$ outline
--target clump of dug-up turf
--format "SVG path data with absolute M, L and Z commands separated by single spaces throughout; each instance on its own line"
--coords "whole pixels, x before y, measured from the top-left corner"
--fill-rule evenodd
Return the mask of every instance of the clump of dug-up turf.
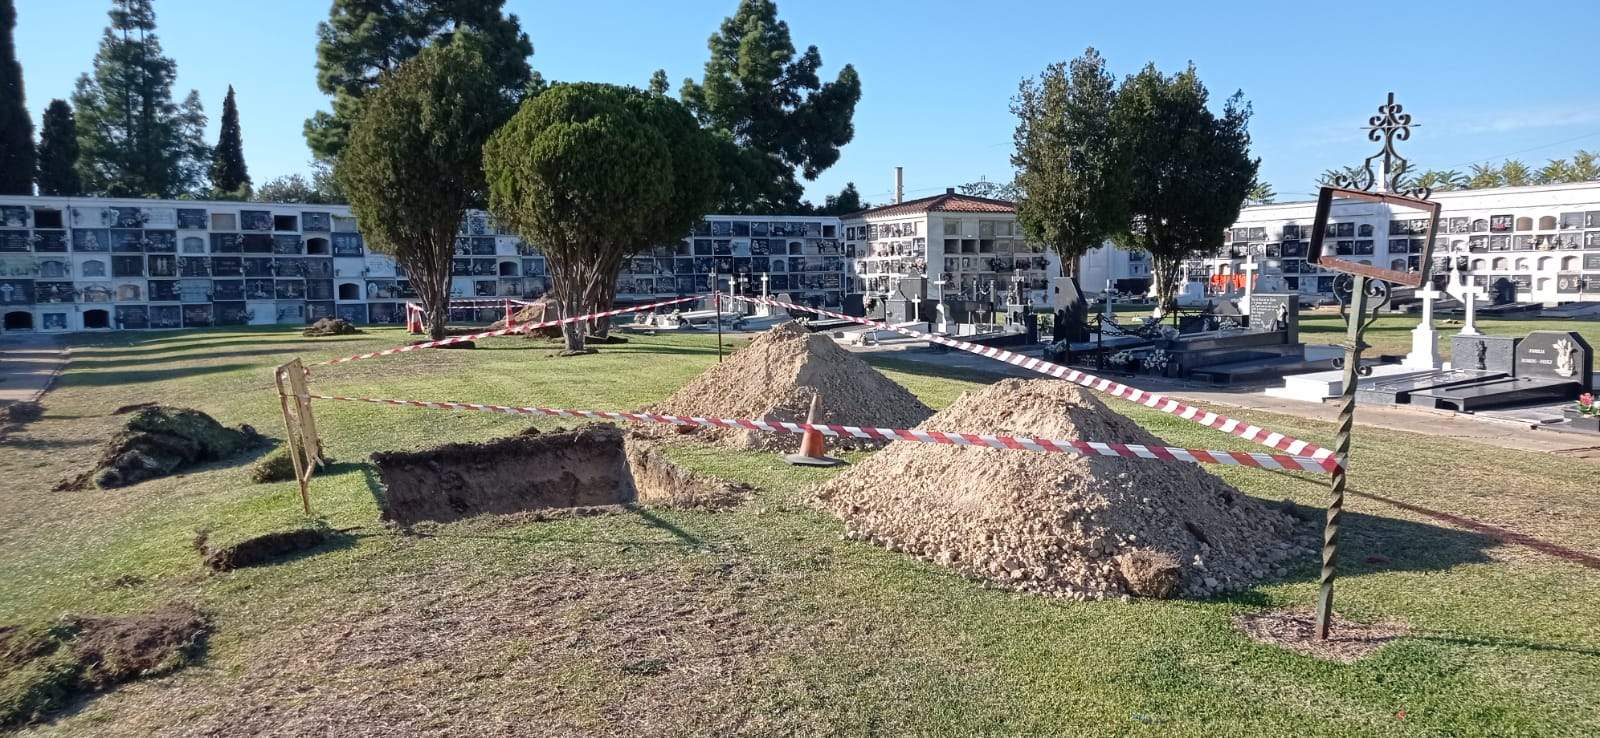
M 205 556 L 205 565 L 214 571 L 223 572 L 240 568 L 267 565 L 296 554 L 312 550 L 344 539 L 344 535 L 324 528 L 306 527 L 283 531 L 274 532 L 246 539 L 224 547 L 212 549 L 207 548 L 203 537 L 197 538 L 196 545 Z
M 228 458 L 260 444 L 262 437 L 247 424 L 235 429 L 226 428 L 205 413 L 190 409 L 157 406 L 144 408 L 130 415 L 122 428 L 103 448 L 92 469 L 57 486 L 58 491 L 84 489 L 92 483 L 101 488 L 117 488 L 168 475 L 187 467 Z
M 306 337 L 319 337 L 345 335 L 352 335 L 362 333 L 346 319 L 340 318 L 321 318 L 303 330 L 302 335 Z
M 250 477 L 252 482 L 260 484 L 290 481 L 294 481 L 295 477 L 293 460 L 287 450 L 281 449 L 263 458 L 252 467 Z M 323 456 L 323 462 L 330 465 L 333 461 L 331 458 Z
M 1203 597 L 1241 589 L 1284 572 L 1290 558 L 1310 555 L 1314 531 L 1277 509 L 1248 496 L 1193 463 L 897 442 L 825 483 L 816 494 L 819 504 L 845 521 L 847 535 L 920 557 L 1007 588 L 1081 600 L 1132 595 L 1152 597 Z M 1010 435 L 1163 446 L 1156 437 L 1073 384 L 1064 381 L 1012 379 L 968 393 L 918 427 L 922 430 Z
M 105 691 L 133 679 L 170 673 L 198 659 L 211 628 L 208 618 L 188 605 L 170 605 L 148 613 L 111 617 L 69 616 L 46 626 L 0 626 L 0 727 L 15 726 L 34 721 L 64 707 L 81 694 Z

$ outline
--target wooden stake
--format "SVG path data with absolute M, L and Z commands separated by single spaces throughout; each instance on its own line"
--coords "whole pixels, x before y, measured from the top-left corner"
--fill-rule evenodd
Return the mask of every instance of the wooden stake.
M 308 485 L 309 475 L 309 460 L 302 460 L 304 444 L 302 425 L 291 411 L 289 402 L 290 392 L 285 391 L 284 379 L 289 378 L 292 388 L 297 377 L 303 385 L 304 371 L 301 362 L 297 359 L 276 368 L 274 378 L 279 394 L 285 424 L 287 451 L 292 463 L 299 488 L 304 515 L 311 516 Z M 296 408 L 300 408 L 300 399 L 296 397 Z

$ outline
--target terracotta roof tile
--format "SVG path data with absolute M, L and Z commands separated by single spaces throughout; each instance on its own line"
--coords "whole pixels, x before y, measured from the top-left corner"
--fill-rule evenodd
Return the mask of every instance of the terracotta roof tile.
M 948 191 L 941 194 L 878 207 L 854 213 L 846 217 L 865 217 L 898 216 L 929 212 L 1016 213 L 1014 202 L 960 194 Z

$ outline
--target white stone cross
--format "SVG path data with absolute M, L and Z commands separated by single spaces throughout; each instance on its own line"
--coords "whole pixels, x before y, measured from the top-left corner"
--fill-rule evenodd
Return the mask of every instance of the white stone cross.
M 1433 326 L 1433 301 L 1444 294 L 1434 289 L 1432 284 L 1426 284 L 1423 288 L 1416 290 L 1414 294 L 1422 299 L 1423 303 L 1422 319 L 1412 333 L 1413 348 L 1402 363 L 1404 366 L 1423 369 L 1437 369 L 1443 364 L 1438 350 L 1438 335 Z
M 1463 287 L 1463 297 L 1465 304 L 1464 324 L 1459 334 L 1470 336 L 1479 335 L 1475 323 L 1476 286 L 1468 284 Z
M 1247 254 L 1246 261 L 1239 266 L 1239 271 L 1245 274 L 1245 294 L 1240 309 L 1242 313 L 1248 315 L 1250 311 L 1250 303 L 1252 298 L 1255 273 L 1260 269 L 1260 265 L 1255 263 L 1253 252 Z

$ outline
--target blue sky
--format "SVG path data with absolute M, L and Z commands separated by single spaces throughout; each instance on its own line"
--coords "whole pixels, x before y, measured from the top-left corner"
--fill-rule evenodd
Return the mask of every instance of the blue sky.
M 1020 78 L 1095 45 L 1120 77 L 1151 61 L 1169 72 L 1192 60 L 1217 101 L 1239 88 L 1254 105 L 1253 148 L 1281 200 L 1305 198 L 1320 170 L 1358 161 L 1372 150 L 1359 128 L 1391 89 L 1421 125 L 1401 151 L 1424 168 L 1459 168 L 1512 154 L 1535 166 L 1583 147 L 1600 151 L 1600 62 L 1584 32 L 1594 23 L 1594 0 L 1568 2 L 1258 3 L 1174 2 L 1111 3 L 779 0 L 797 46 L 818 45 L 830 79 L 844 62 L 854 63 L 864 82 L 854 138 L 839 163 L 807 187 L 815 200 L 853 180 L 870 201 L 888 199 L 894 165 L 905 165 L 907 196 L 923 195 L 978 178 L 1007 179 L 1013 122 L 1007 106 Z M 256 182 L 303 170 L 308 158 L 300 123 L 327 101 L 314 85 L 315 24 L 326 16 L 329 0 L 156 0 L 160 38 L 179 68 L 176 96 L 198 88 L 211 116 L 212 139 L 228 83 L 238 90 L 247 163 Z M 507 0 L 536 46 L 532 64 L 549 79 L 645 84 L 654 68 L 665 68 L 673 82 L 701 73 L 708 38 L 737 0 L 586 0 L 579 2 Z M 105 0 L 18 0 L 17 44 L 30 106 L 37 118 L 52 97 L 68 97 L 75 77 L 89 68 L 105 22 Z

